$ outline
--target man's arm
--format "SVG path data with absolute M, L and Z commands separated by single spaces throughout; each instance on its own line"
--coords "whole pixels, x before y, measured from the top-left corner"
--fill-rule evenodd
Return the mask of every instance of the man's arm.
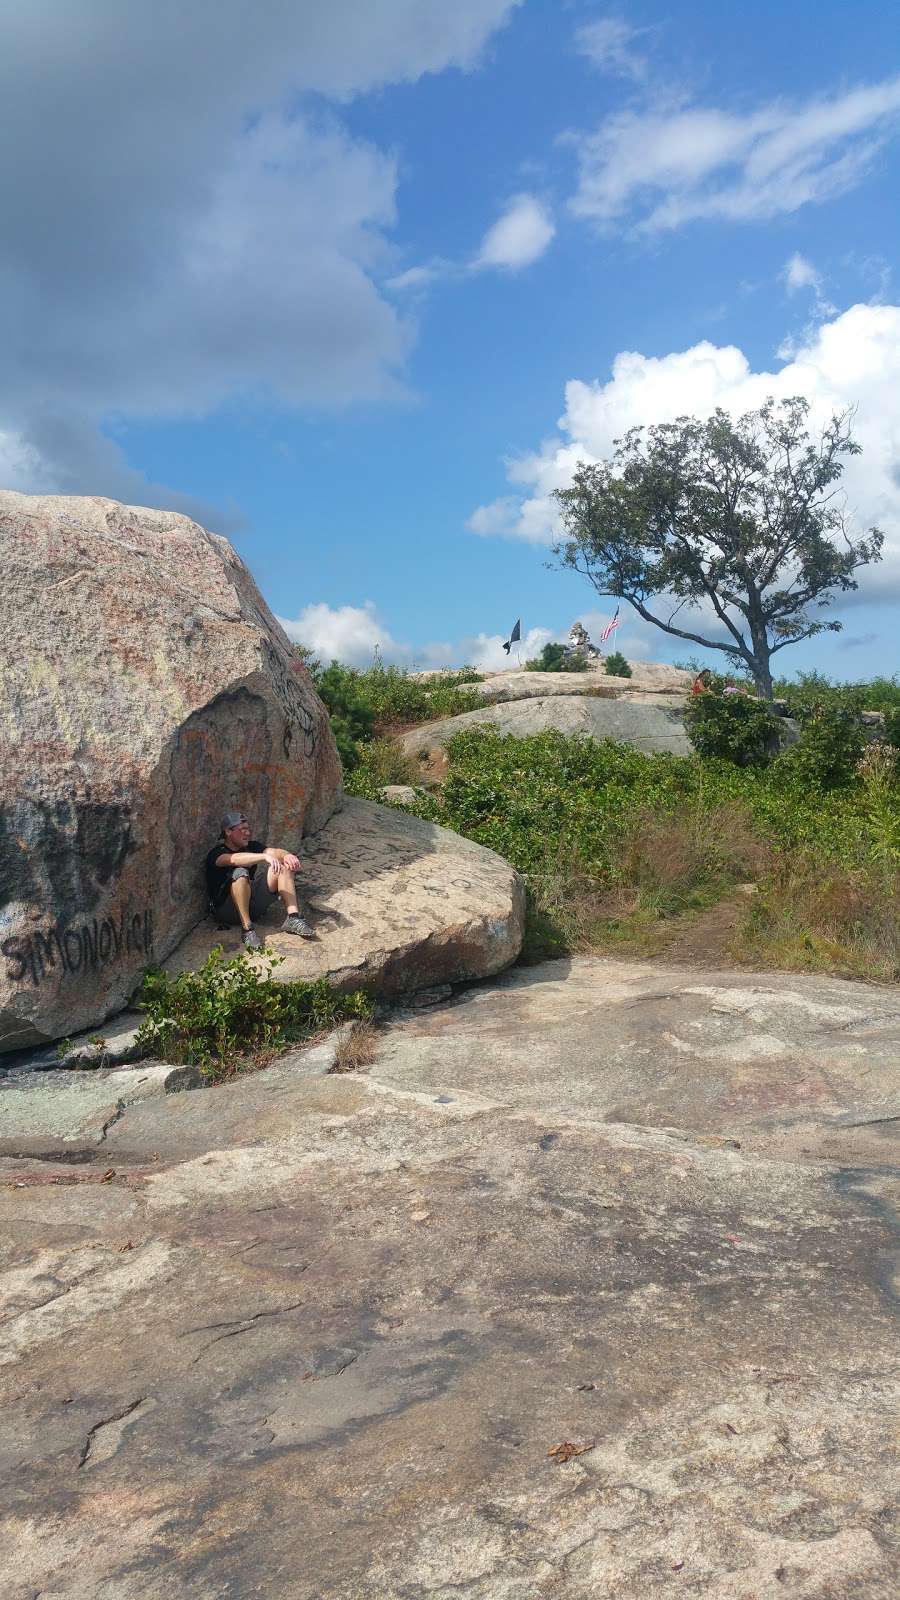
M 264 853 L 246 851 L 230 852 L 222 852 L 216 859 L 215 865 L 219 867 L 232 866 L 244 866 L 257 865 L 267 861 L 273 862 L 273 853 L 267 849 Z
M 266 845 L 266 854 L 269 859 L 274 859 L 289 870 L 295 872 L 300 869 L 300 860 L 296 855 L 281 848 Z

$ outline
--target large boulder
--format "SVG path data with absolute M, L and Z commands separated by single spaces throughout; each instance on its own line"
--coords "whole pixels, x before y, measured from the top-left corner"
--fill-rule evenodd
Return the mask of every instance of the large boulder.
M 429 987 L 492 975 L 512 963 L 520 951 L 524 927 L 525 886 L 509 863 L 481 845 L 394 807 L 348 797 L 345 808 L 305 845 L 299 884 L 301 900 L 317 937 L 310 942 L 279 931 L 283 915 L 277 907 L 256 924 L 268 952 L 280 958 L 271 975 L 278 981 L 326 979 L 337 988 L 363 987 L 382 997 L 395 997 Z M 216 944 L 232 955 L 240 948 L 237 930 L 221 930 L 207 917 L 188 936 L 166 963 L 171 974 L 200 968 Z
M 682 701 L 690 690 L 695 674 L 667 664 L 634 660 L 631 664 L 631 677 L 609 675 L 601 664 L 587 665 L 583 672 L 538 672 L 515 668 L 487 675 L 476 688 L 483 698 L 494 701 L 541 697 L 548 694 L 574 695 L 594 693 L 607 696 L 623 693 L 649 693 L 675 695 Z
M 683 723 L 683 702 L 680 697 L 663 693 L 619 694 L 601 697 L 560 692 L 540 697 L 507 700 L 457 715 L 414 727 L 401 737 L 401 744 L 407 753 L 413 756 L 442 749 L 456 733 L 481 725 L 492 727 L 499 733 L 525 737 L 550 730 L 621 742 L 645 753 L 666 752 L 677 755 L 688 755 L 692 749 Z
M 222 812 L 240 805 L 259 834 L 290 846 L 320 828 L 341 802 L 341 769 L 325 708 L 245 567 L 227 541 L 175 513 L 131 507 L 100 498 L 34 497 L 0 492 L 0 545 L 4 590 L 5 659 L 0 703 L 0 1051 L 21 1048 L 95 1024 L 122 1006 L 147 963 L 164 959 L 205 913 L 201 860 L 217 836 Z

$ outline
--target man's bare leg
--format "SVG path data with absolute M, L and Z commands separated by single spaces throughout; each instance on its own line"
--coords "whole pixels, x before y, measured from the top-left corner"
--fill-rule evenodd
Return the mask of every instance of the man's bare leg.
M 237 911 L 243 931 L 246 932 L 251 926 L 250 912 L 251 884 L 249 876 L 242 876 L 232 880 L 229 887 L 232 901 Z
M 295 875 L 287 869 L 277 870 L 270 864 L 267 871 L 267 881 L 270 891 L 278 894 L 288 915 L 299 915 L 299 911 L 296 888 Z
M 282 931 L 310 939 L 315 937 L 314 931 L 306 921 L 299 910 L 295 878 L 295 874 L 287 868 L 277 870 L 271 865 L 268 870 L 267 880 L 270 890 L 278 894 L 285 908 L 286 914 L 282 927 Z

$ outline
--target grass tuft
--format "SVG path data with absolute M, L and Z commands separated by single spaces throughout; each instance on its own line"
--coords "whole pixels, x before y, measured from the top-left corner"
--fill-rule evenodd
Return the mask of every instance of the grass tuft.
M 349 1029 L 345 1030 L 338 1042 L 333 1062 L 328 1073 L 339 1074 L 363 1071 L 372 1065 L 376 1057 L 378 1038 L 378 1031 L 370 1019 L 360 1019 L 351 1023 Z

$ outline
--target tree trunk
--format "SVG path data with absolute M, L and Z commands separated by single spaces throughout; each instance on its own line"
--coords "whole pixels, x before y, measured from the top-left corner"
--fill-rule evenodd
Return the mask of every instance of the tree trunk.
M 752 671 L 758 695 L 762 698 L 769 701 L 773 700 L 773 687 L 768 648 L 764 646 L 762 652 L 758 649 L 754 654 L 752 665 Z
M 758 695 L 765 700 L 771 701 L 773 697 L 772 679 L 770 665 L 770 648 L 767 630 L 758 592 L 752 582 L 749 586 L 749 611 L 748 618 L 752 647 L 752 656 L 751 667 Z

